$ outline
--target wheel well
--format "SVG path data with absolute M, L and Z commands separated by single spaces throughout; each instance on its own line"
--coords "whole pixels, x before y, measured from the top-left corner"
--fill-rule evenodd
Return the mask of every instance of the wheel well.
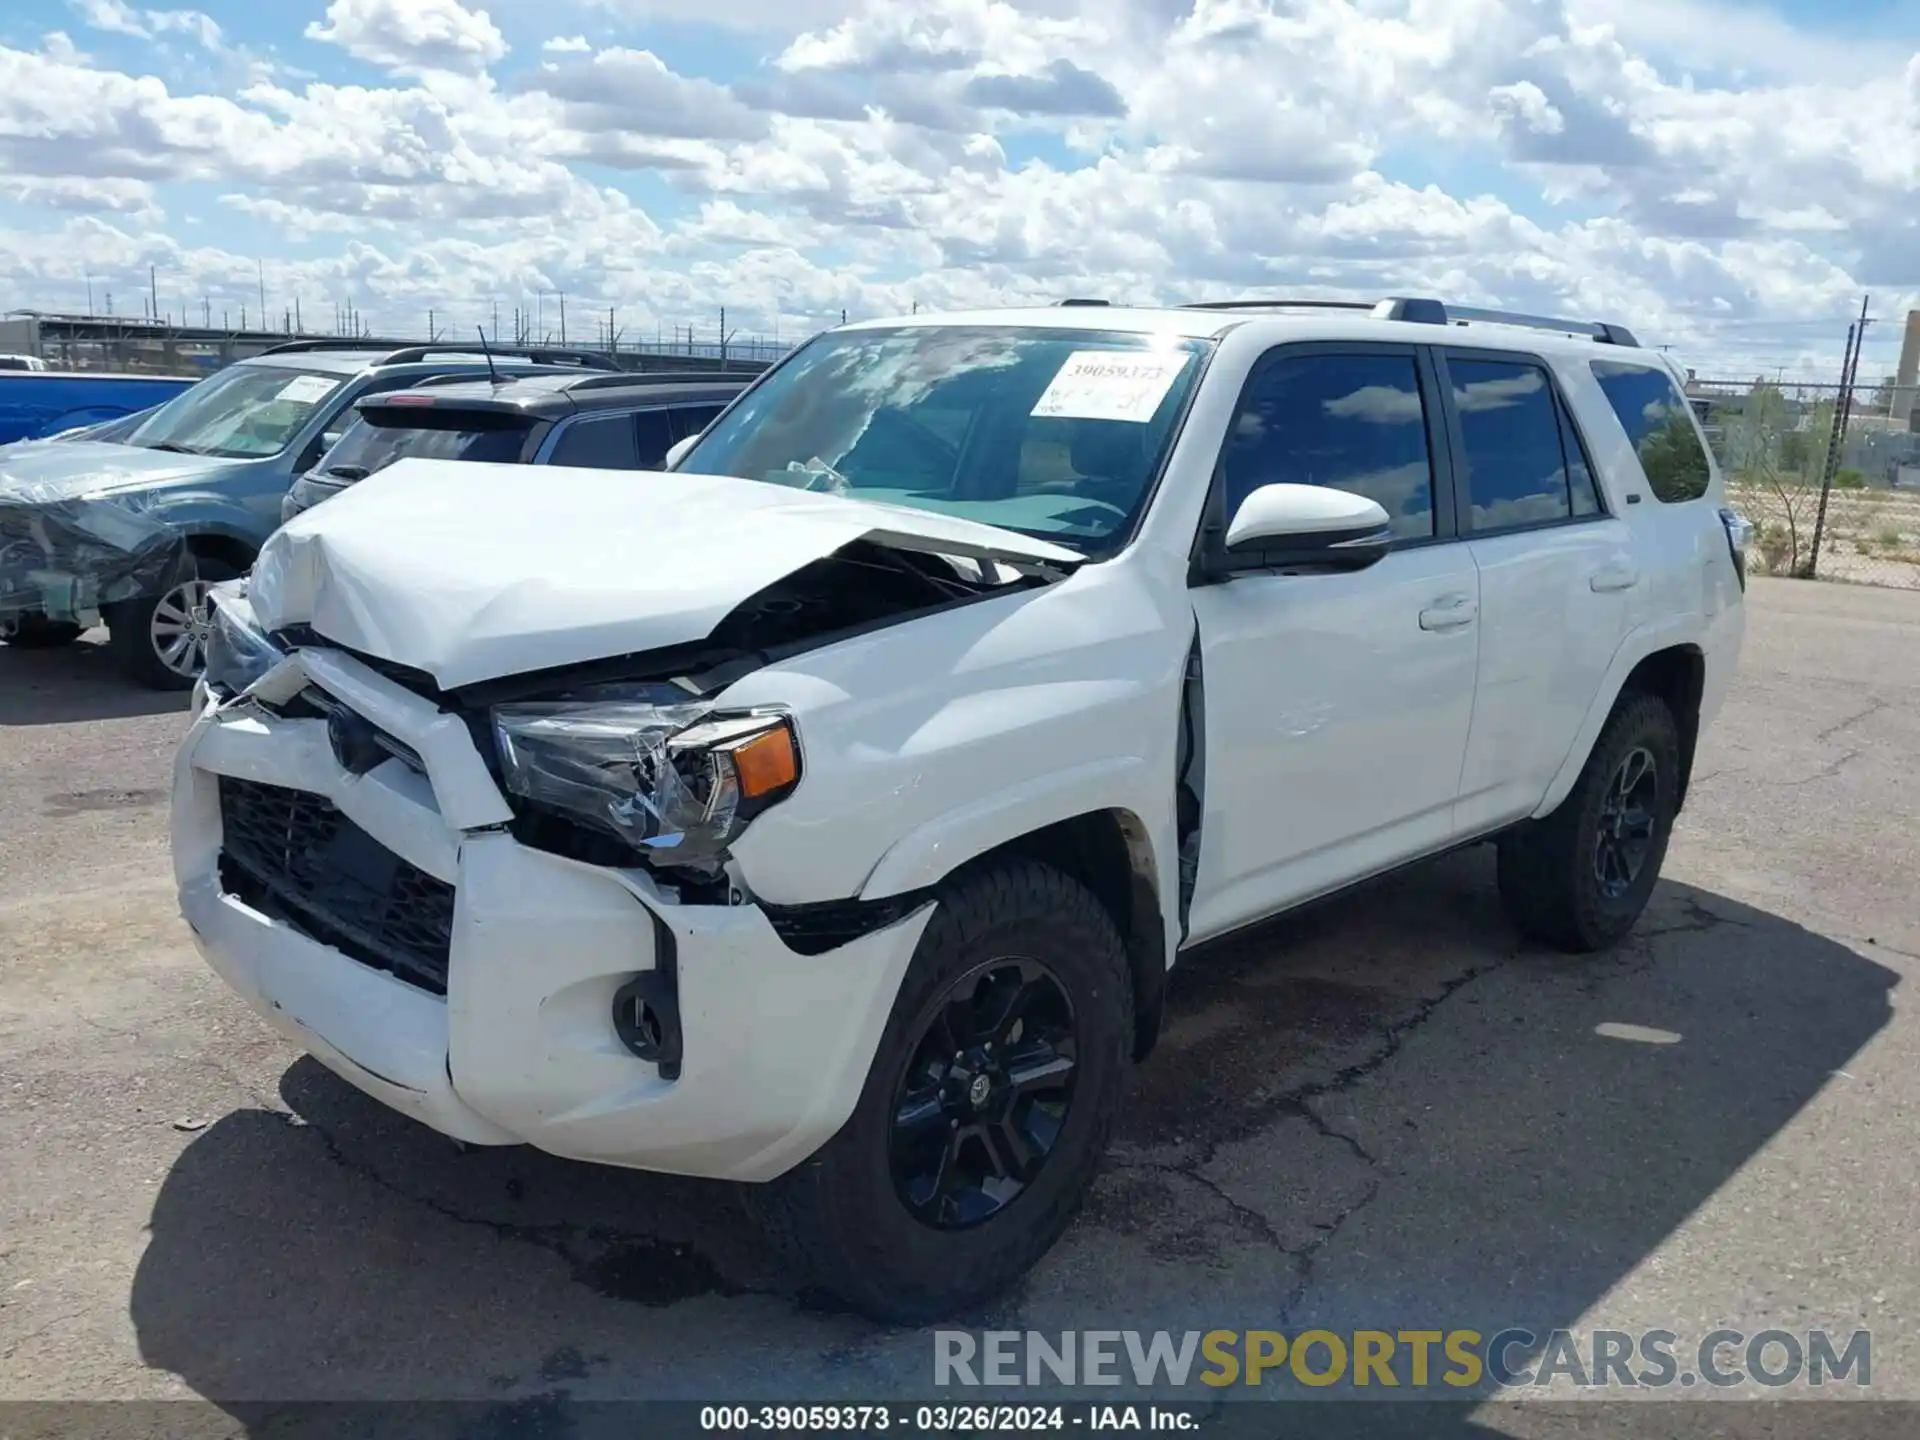
M 1126 947 L 1133 992 L 1135 1020 L 1134 1059 L 1145 1059 L 1157 1040 L 1161 1020 L 1167 968 L 1165 928 L 1151 843 L 1145 825 L 1128 810 L 1111 809 L 1086 813 L 1008 841 L 980 859 L 1014 853 L 1052 865 L 1077 879 L 1098 899 L 1114 921 Z
M 1622 697 L 1638 694 L 1652 695 L 1665 701 L 1674 715 L 1680 733 L 1681 755 L 1679 802 L 1684 805 L 1698 736 L 1701 700 L 1704 682 L 1704 654 L 1697 646 L 1681 645 L 1654 652 L 1643 658 L 1629 675 L 1622 687 Z
M 217 561 L 230 567 L 238 574 L 244 575 L 256 559 L 256 551 L 243 541 L 216 534 L 198 534 L 187 538 L 187 549 L 194 557 Z

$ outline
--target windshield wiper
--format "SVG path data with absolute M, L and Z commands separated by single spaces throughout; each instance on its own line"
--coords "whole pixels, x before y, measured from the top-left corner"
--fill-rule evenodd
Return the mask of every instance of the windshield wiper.
M 145 447 L 171 453 L 190 455 L 200 455 L 204 452 L 172 442 L 154 442 Z
M 357 481 L 368 477 L 372 472 L 368 467 L 351 464 L 343 464 L 326 467 L 326 474 L 350 481 Z

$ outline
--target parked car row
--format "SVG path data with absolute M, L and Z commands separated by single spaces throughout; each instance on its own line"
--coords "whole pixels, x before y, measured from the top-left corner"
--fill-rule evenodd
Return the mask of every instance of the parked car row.
M 643 469 L 660 463 L 669 444 L 715 413 L 745 382 L 722 376 L 643 376 L 614 371 L 590 354 L 539 349 L 484 354 L 427 347 L 374 351 L 361 342 L 298 341 L 242 361 L 201 382 L 38 373 L 7 376 L 0 398 L 85 379 L 98 409 L 106 385 L 124 378 L 147 407 L 0 450 L 0 642 L 42 648 L 72 643 L 91 625 L 104 623 L 124 671 L 144 686 L 188 689 L 204 665 L 210 586 L 244 573 L 281 519 L 408 454 Z M 174 394 L 161 405 L 151 405 L 156 383 Z
M 1466 843 L 1495 842 L 1501 897 L 1527 935 L 1572 951 L 1615 944 L 1642 914 L 1686 793 L 1698 736 L 1729 688 L 1744 628 L 1743 533 L 1671 364 L 1621 329 L 1395 300 L 1347 311 L 1270 302 L 1141 311 L 1093 305 L 870 321 L 816 336 L 708 421 L 702 387 L 547 372 L 496 385 L 359 365 L 351 385 L 381 384 L 299 493 L 246 581 L 213 591 L 206 666 L 174 779 L 173 844 L 181 907 L 208 962 L 280 1034 L 379 1101 L 465 1143 L 528 1144 L 578 1160 L 745 1182 L 753 1207 L 816 1283 L 870 1316 L 920 1321 L 983 1301 L 1016 1281 L 1058 1238 L 1087 1188 L 1160 1024 L 1166 972 L 1183 951 L 1394 867 Z M 245 419 L 263 454 L 317 460 L 344 376 L 296 353 L 229 383 L 306 406 Z M 148 422 L 198 450 L 240 446 L 233 420 Z M 677 434 L 661 474 L 621 473 Z

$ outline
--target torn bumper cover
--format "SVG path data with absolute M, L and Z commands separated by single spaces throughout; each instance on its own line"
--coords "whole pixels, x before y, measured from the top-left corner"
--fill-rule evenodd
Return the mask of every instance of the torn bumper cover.
M 756 904 L 688 905 L 638 871 L 583 864 L 519 844 L 503 827 L 513 813 L 465 723 L 346 654 L 310 648 L 284 658 L 243 697 L 203 705 L 175 762 L 171 845 L 183 913 L 207 962 L 277 1032 L 373 1098 L 446 1134 L 477 1144 L 527 1143 L 568 1158 L 739 1181 L 765 1181 L 801 1162 L 839 1129 L 855 1106 L 930 906 L 819 953 L 797 953 Z M 672 975 L 682 1044 L 675 1069 L 623 1044 L 618 998 L 641 977 Z M 342 712 L 398 742 L 382 763 L 359 774 L 334 749 Z M 317 691 L 328 699 L 329 719 L 313 718 L 290 701 Z
M 40 613 L 54 620 L 91 619 L 109 604 L 163 592 L 185 572 L 188 561 L 184 536 L 151 509 L 151 496 L 139 493 L 74 497 L 70 490 L 11 482 L 0 476 L 0 619 Z

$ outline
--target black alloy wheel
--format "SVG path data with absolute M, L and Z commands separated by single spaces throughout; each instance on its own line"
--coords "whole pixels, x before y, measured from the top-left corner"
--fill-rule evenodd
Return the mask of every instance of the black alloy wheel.
M 1615 768 L 1602 803 L 1594 844 L 1594 870 L 1601 892 L 1608 900 L 1617 900 L 1630 890 L 1644 867 L 1653 846 L 1658 814 L 1659 778 L 1655 758 L 1645 746 L 1638 746 L 1629 751 Z
M 1064 1127 L 1075 1088 L 1078 1051 L 1072 1005 L 1058 977 L 1038 960 L 1011 957 L 987 962 L 961 977 L 922 1017 L 913 1054 L 895 1090 L 889 1148 L 892 1175 L 902 1201 L 919 1222 L 939 1230 L 967 1229 L 991 1218 L 1035 1181 Z

